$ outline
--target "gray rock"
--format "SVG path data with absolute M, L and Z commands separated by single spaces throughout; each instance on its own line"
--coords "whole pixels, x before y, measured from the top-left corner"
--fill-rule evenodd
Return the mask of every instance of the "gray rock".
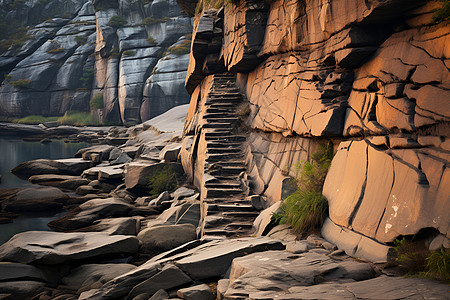
M 180 152 L 181 148 L 181 143 L 171 143 L 167 145 L 160 151 L 159 156 L 160 159 L 165 161 L 166 162 L 177 162 L 178 160 L 178 156 Z
M 274 239 L 278 239 L 283 241 L 286 242 L 290 242 L 295 241 L 298 239 L 297 234 L 295 234 L 293 230 L 289 224 L 283 224 L 275 227 L 266 235 Z
M 182 299 L 189 300 L 214 300 L 215 298 L 211 290 L 208 285 L 204 284 L 200 284 L 202 285 L 198 285 L 186 288 L 181 289 L 177 291 L 177 295 Z
M 39 159 L 26 162 L 19 164 L 18 166 L 11 170 L 12 173 L 20 177 L 27 178 L 33 175 L 48 174 L 73 175 L 79 175 L 86 169 L 92 167 L 92 162 L 86 161 L 79 159 L 75 158 L 73 159 L 61 159 L 55 160 L 43 159 Z
M 62 278 L 62 282 L 66 288 L 77 291 L 79 293 L 89 290 L 105 283 L 120 275 L 128 272 L 136 268 L 136 266 L 129 264 L 85 264 L 87 265 L 82 265 L 70 271 L 70 273 Z
M 133 160 L 132 159 L 128 154 L 127 154 L 123 152 L 123 153 L 120 154 L 118 158 L 110 162 L 111 165 L 118 165 L 127 163 Z
M 0 287 L 1 295 L 2 299 L 25 299 L 30 298 L 38 294 L 45 289 L 45 283 L 36 281 L 27 281 L 23 280 L 21 281 L 16 281 L 0 282 Z
M 64 203 L 68 201 L 70 197 L 59 189 L 55 187 L 41 187 L 37 188 L 29 188 L 21 189 L 16 193 L 14 197 L 7 199 L 3 204 L 4 211 L 19 212 L 27 212 L 46 211 L 57 210 L 62 209 Z
M 222 300 L 225 298 L 223 298 L 225 293 L 228 288 L 229 284 L 229 279 L 221 279 L 218 281 L 217 288 L 217 300 Z
M 192 279 L 177 267 L 171 264 L 168 264 L 159 272 L 150 278 L 135 286 L 130 292 L 128 296 L 128 300 L 144 292 L 152 296 L 156 292 L 161 289 L 168 290 L 192 282 Z
M 145 253 L 151 253 L 156 254 L 175 248 L 193 240 L 197 239 L 196 227 L 190 224 L 182 224 L 180 225 L 162 225 L 149 228 L 142 230 L 137 236 L 141 243 L 141 251 Z
M 174 172 L 175 176 L 180 176 L 183 174 L 183 170 L 180 164 L 174 163 L 166 163 L 150 164 L 146 163 L 142 162 L 132 162 L 125 167 L 125 184 L 126 188 L 137 191 L 142 190 L 147 190 L 148 188 L 149 181 L 148 177 L 157 176 L 163 170 L 168 170 L 168 172 Z
M 200 202 L 197 200 L 183 200 L 184 202 L 179 205 L 173 206 L 167 209 L 158 216 L 156 220 L 159 223 L 186 224 L 193 224 L 196 228 L 199 224 L 200 216 Z
M 393 255 L 393 248 L 379 243 L 369 238 L 337 225 L 327 218 L 322 228 L 321 233 L 323 237 L 332 243 L 336 244 L 338 248 L 344 250 L 348 255 L 371 261 L 380 263 L 389 261 Z
M 183 198 L 191 196 L 195 194 L 195 190 L 184 187 L 180 187 L 172 193 L 171 192 L 171 196 L 174 200 L 183 199 Z
M 98 221 L 91 226 L 82 229 L 81 231 L 88 231 L 103 232 L 107 233 L 111 235 L 132 235 L 136 236 L 139 231 L 140 227 L 140 222 L 138 218 L 132 217 L 130 218 L 126 217 L 121 218 L 113 218 L 103 219 Z
M 255 234 L 258 236 L 262 236 L 264 233 L 268 225 L 270 224 L 273 213 L 275 213 L 279 208 L 281 204 L 281 201 L 278 201 L 268 208 L 267 208 L 261 212 L 255 220 L 253 224 L 253 225 L 255 229 Z
M 164 191 L 156 198 L 152 200 L 148 203 L 148 206 L 157 206 L 161 205 L 161 203 L 170 199 L 170 195 L 168 191 Z
M 87 185 L 90 181 L 79 176 L 63 175 L 45 174 L 42 175 L 34 175 L 28 178 L 31 183 L 43 185 L 51 186 L 64 189 L 73 189 L 73 190 L 82 185 Z
M 98 257 L 105 255 L 134 254 L 138 249 L 139 242 L 136 237 L 126 236 L 112 236 L 102 233 L 60 233 L 40 231 L 29 231 L 17 234 L 7 242 L 0 246 L 0 260 L 4 260 L 25 263 L 60 264 L 69 261 Z
M 47 281 L 45 274 L 39 269 L 33 266 L 17 263 L 4 262 L 0 262 L 0 282 L 6 281 L 10 281 L 31 280 L 45 282 Z
M 202 245 L 183 253 L 184 257 L 174 263 L 186 273 L 190 275 L 192 279 L 199 280 L 214 277 L 221 276 L 226 273 L 233 259 L 250 253 L 270 250 L 271 249 L 284 249 L 284 246 L 278 241 L 265 237 L 258 238 L 247 238 L 228 240 L 216 240 Z
M 169 299 L 169 295 L 168 294 L 165 290 L 161 289 L 162 290 L 159 290 L 152 296 L 147 300 L 164 300 Z
M 312 246 L 312 245 L 306 241 L 302 240 L 300 241 L 293 241 L 286 243 L 286 251 L 296 254 L 298 254 L 306 252 L 313 247 Z

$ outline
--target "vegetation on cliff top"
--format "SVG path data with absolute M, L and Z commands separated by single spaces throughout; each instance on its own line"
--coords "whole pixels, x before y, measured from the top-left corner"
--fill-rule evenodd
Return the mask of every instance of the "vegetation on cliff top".
M 297 191 L 292 194 L 282 201 L 280 212 L 273 215 L 273 221 L 280 223 L 289 223 L 299 234 L 304 235 L 316 231 L 320 229 L 328 212 L 328 202 L 321 192 L 327 172 L 330 166 L 333 155 L 333 147 L 331 143 L 319 146 L 318 150 L 311 155 L 311 161 L 299 162 L 293 166 L 296 174 L 295 179 L 297 186 Z
M 125 26 L 127 23 L 127 21 L 121 16 L 115 15 L 117 16 L 112 16 L 107 25 L 113 27 L 113 28 L 117 28 Z
M 435 12 L 432 17 L 432 21 L 435 23 L 439 23 L 450 19 L 450 0 L 441 0 L 439 1 L 443 3 L 441 7 L 435 10 Z

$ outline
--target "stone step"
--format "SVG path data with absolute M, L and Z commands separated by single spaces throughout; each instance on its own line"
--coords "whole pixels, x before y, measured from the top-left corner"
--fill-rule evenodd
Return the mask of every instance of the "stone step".
M 209 102 L 211 103 L 207 103 L 208 107 L 208 109 L 224 109 L 231 111 L 229 112 L 234 112 L 235 109 L 237 105 L 236 103 L 228 102 Z
M 224 160 L 224 155 L 220 154 L 211 154 L 211 153 L 207 155 L 206 161 L 212 164 L 214 163 L 221 162 Z M 234 154 L 230 154 L 226 155 L 226 158 L 235 160 L 242 159 L 243 157 L 243 153 L 232 153 Z
M 204 115 L 203 119 L 207 120 L 208 123 L 236 123 L 240 122 L 241 119 L 238 117 L 209 117 L 209 116 L 205 118 L 205 116 Z
M 243 192 L 244 191 L 240 188 L 233 188 L 235 187 L 227 188 L 211 188 L 207 187 L 206 190 L 205 196 L 206 198 L 219 197 L 226 197 L 231 195 L 242 194 Z
M 216 122 L 218 123 L 206 123 L 201 126 L 204 128 L 220 129 L 224 128 L 225 129 L 232 129 L 233 125 L 232 123 L 220 123 Z
M 242 145 L 242 143 L 232 142 L 207 142 L 207 148 L 219 148 L 236 147 L 241 147 Z
M 259 212 L 253 211 L 231 211 L 233 212 L 227 211 L 229 212 L 223 212 L 223 215 L 230 218 L 243 218 L 246 220 L 250 219 L 254 220 L 255 218 L 259 216 Z
M 203 119 L 211 120 L 216 119 L 238 119 L 235 114 L 231 112 L 226 112 L 228 113 L 207 113 L 203 115 Z
M 210 204 L 212 205 L 208 205 L 208 211 L 215 212 L 253 212 L 255 211 L 253 206 L 251 205 L 227 204 Z
M 253 223 L 251 222 L 234 222 L 225 226 L 225 230 L 233 230 L 231 231 L 240 230 L 251 230 L 253 226 Z
M 246 141 L 246 137 L 241 135 L 230 135 L 215 133 L 209 133 L 211 134 L 205 133 L 205 137 L 207 140 L 208 141 L 222 141 L 220 142 L 229 141 L 235 141 L 244 142 Z
M 236 195 L 233 195 L 233 197 L 226 198 L 222 197 L 214 197 L 206 198 L 202 201 L 209 204 L 224 205 L 252 205 L 252 201 L 247 200 L 246 201 L 244 196 L 241 198 L 236 198 Z
M 223 189 L 230 188 L 241 188 L 241 182 L 235 181 L 221 181 L 219 182 L 209 182 L 205 183 L 205 187 L 209 189 L 209 188 L 220 189 L 225 188 Z
M 224 166 L 217 170 L 213 170 L 208 173 L 214 176 L 215 175 L 235 175 L 240 174 L 240 173 L 245 171 L 247 169 L 243 167 L 228 166 Z
M 236 101 L 240 101 L 242 100 L 242 96 L 236 96 L 236 93 L 227 93 L 224 92 L 220 93 L 208 94 L 207 99 L 208 100 L 210 99 L 215 101 L 218 100 L 223 100 Z
M 231 114 L 234 116 L 236 116 L 234 109 L 227 108 L 221 107 L 222 108 L 212 107 L 207 107 L 206 110 L 206 114 L 214 113 Z
M 226 95 L 232 97 L 242 97 L 241 93 L 238 91 L 234 91 L 236 92 L 227 92 Z M 220 96 L 224 94 L 225 93 L 215 92 L 209 92 L 208 95 L 208 97 L 215 96 Z
M 242 151 L 240 148 L 230 147 L 226 147 L 228 148 L 207 148 L 207 153 L 219 154 L 221 153 L 225 154 L 234 153 L 238 153 Z

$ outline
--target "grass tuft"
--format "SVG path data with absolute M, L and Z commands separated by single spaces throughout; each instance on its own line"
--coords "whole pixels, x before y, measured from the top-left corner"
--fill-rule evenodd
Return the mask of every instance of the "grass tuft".
M 171 166 L 164 166 L 163 168 L 156 170 L 151 174 L 147 177 L 148 183 L 147 187 L 148 187 L 150 196 L 156 196 L 160 194 L 165 191 L 171 191 L 178 187 L 178 181 L 177 174 Z
M 99 125 L 99 121 L 97 120 L 95 116 L 94 116 L 89 113 L 85 112 L 71 111 L 67 111 L 64 115 L 57 120 L 60 124 L 69 125 L 76 125 L 80 126 L 87 125 Z
M 103 94 L 95 94 L 90 101 L 90 108 L 93 109 L 100 109 L 104 108 L 104 103 Z

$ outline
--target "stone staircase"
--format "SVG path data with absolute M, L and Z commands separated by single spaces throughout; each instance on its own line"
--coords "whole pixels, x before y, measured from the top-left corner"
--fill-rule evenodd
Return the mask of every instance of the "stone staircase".
M 236 86 L 234 75 L 222 74 L 214 76 L 212 89 L 206 99 L 206 111 L 203 117 L 204 123 L 202 127 L 205 134 L 207 149 L 204 174 L 205 182 L 202 192 L 202 214 L 203 220 L 202 235 L 226 237 L 232 237 L 247 236 L 251 234 L 252 225 L 254 220 L 259 214 L 253 207 L 251 201 L 245 200 L 247 195 L 246 190 L 241 181 L 241 173 L 246 171 L 244 158 L 243 147 L 246 137 L 239 134 L 239 127 L 240 119 L 236 112 L 238 106 L 242 101 L 243 97 Z

